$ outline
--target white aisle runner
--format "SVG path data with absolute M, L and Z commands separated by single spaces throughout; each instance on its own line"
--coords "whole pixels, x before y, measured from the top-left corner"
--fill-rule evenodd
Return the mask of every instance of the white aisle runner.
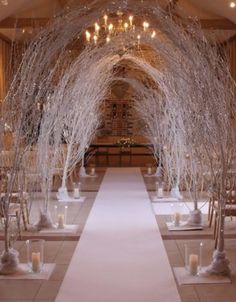
M 166 253 L 154 215 L 151 209 L 150 202 L 140 170 L 136 168 L 108 168 L 83 232 L 75 251 L 55 302 L 181 302 L 176 286 Z

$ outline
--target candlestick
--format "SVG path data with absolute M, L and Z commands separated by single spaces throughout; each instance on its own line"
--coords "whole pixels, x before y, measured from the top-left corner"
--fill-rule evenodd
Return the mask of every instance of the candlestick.
M 98 38 L 95 34 L 93 38 L 94 39 L 94 43 L 96 46 Z
M 189 257 L 189 271 L 191 275 L 197 275 L 198 269 L 198 255 L 196 254 L 190 254 Z
M 109 34 L 111 34 L 113 30 L 113 24 L 109 24 L 108 28 Z
M 95 26 L 95 33 L 98 37 L 99 33 L 100 27 L 98 23 L 95 23 L 94 28 Z
M 133 22 L 133 16 L 129 16 L 130 27 L 131 26 L 132 28 Z
M 91 36 L 91 34 L 87 29 L 85 33 L 86 37 L 86 41 L 89 42 L 90 42 Z
M 156 33 L 154 30 L 151 35 L 152 40 L 154 37 L 155 39 Z
M 32 255 L 32 271 L 36 273 L 40 271 L 40 252 L 33 252 Z
M 181 214 L 179 212 L 175 212 L 174 217 L 174 222 L 175 226 L 179 226 L 181 217 Z
M 145 21 L 143 23 L 143 28 L 145 32 L 149 27 L 149 23 Z
M 105 28 L 106 30 L 107 26 L 108 17 L 109 16 L 105 15 L 104 15 L 103 19 L 104 17 L 104 22 Z
M 58 217 L 58 229 L 63 229 L 64 227 L 64 215 L 63 214 L 59 214 Z

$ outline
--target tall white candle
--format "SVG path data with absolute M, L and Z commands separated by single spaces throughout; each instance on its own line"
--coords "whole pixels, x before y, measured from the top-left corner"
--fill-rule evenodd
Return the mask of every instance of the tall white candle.
M 64 227 L 64 214 L 59 214 L 58 217 L 58 229 L 63 229 Z
M 32 255 L 32 271 L 35 272 L 39 272 L 40 270 L 40 252 L 33 252 Z
M 148 167 L 147 171 L 148 175 L 151 175 L 152 173 L 152 168 L 150 167 Z
M 191 275 L 196 275 L 198 271 L 198 255 L 196 254 L 190 254 L 189 257 L 189 271 Z

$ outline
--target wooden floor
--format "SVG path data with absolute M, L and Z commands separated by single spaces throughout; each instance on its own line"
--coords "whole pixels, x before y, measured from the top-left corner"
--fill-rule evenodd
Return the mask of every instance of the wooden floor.
M 70 204 L 68 210 L 68 223 L 79 223 L 80 227 L 78 236 L 72 236 L 53 238 L 46 238 L 45 251 L 45 262 L 56 262 L 56 269 L 49 280 L 0 280 L 0 302 L 54 302 L 76 247 L 79 236 L 84 227 L 92 207 L 102 180 L 105 169 L 98 169 L 98 170 L 98 178 L 82 179 L 82 187 L 83 193 L 87 198 L 83 204 Z M 232 284 L 212 285 L 187 285 L 178 287 L 178 289 L 182 302 L 235 302 L 236 292 L 236 218 L 226 218 L 226 231 L 225 250 L 231 264 L 232 272 Z M 180 266 L 184 266 L 184 243 L 191 241 L 203 241 L 204 245 L 203 252 L 203 265 L 208 265 L 211 260 L 214 243 L 212 233 L 212 229 L 207 228 L 207 215 L 204 216 L 206 226 L 203 231 L 181 232 L 168 232 L 165 222 L 170 219 L 170 215 L 156 215 L 156 219 L 160 230 L 171 267 Z M 24 241 L 18 241 L 15 246 L 20 252 L 20 261 L 26 262 L 26 250 Z M 154 194 L 155 186 L 155 178 L 144 178 L 147 189 L 151 196 Z M 32 205 L 31 222 L 37 218 L 39 205 L 43 202 L 38 198 Z M 55 196 L 52 194 L 51 206 L 53 207 L 57 202 Z M 3 249 L 3 242 L 0 240 L 0 253 Z M 26 236 L 33 235 L 27 231 Z M 143 169 L 143 173 L 146 173 L 146 169 Z

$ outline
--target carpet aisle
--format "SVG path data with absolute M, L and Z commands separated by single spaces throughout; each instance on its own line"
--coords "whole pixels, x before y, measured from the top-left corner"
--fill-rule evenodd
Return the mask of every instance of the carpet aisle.
M 151 208 L 150 202 L 141 173 L 139 168 L 108 168 L 79 242 L 76 248 L 70 264 L 57 296 L 56 302 L 156 302 L 160 301 L 171 302 L 181 302 L 157 224 Z

